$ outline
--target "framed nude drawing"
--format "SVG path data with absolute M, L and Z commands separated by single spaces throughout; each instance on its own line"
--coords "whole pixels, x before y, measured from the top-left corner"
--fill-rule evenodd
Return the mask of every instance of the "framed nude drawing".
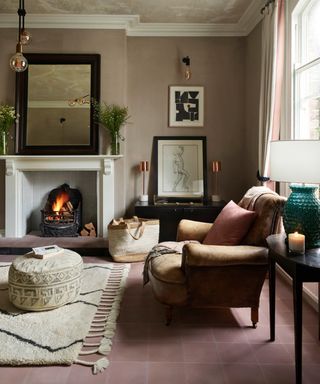
M 157 193 L 159 197 L 163 197 L 189 199 L 203 199 L 206 195 L 206 137 L 200 136 L 184 136 L 180 137 L 174 136 L 162 136 L 154 138 L 155 142 L 157 166 Z

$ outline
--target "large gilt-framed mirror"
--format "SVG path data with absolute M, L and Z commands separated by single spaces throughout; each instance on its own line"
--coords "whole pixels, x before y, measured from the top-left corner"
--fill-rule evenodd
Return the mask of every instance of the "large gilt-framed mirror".
M 16 127 L 16 154 L 39 155 L 43 154 L 58 155 L 69 155 L 98 154 L 98 124 L 94 122 L 91 99 L 100 100 L 100 55 L 96 54 L 32 54 L 25 54 L 29 64 L 27 70 L 16 75 L 16 109 L 18 116 Z

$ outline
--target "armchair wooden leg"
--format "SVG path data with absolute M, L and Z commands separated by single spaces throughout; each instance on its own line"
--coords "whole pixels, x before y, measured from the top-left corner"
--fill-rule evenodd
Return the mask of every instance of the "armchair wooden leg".
M 259 308 L 257 307 L 252 307 L 251 310 L 251 319 L 253 328 L 256 328 L 257 326 L 257 325 L 259 318 Z
M 172 306 L 166 306 L 165 309 L 166 325 L 167 326 L 169 326 L 172 320 L 172 314 L 173 310 Z

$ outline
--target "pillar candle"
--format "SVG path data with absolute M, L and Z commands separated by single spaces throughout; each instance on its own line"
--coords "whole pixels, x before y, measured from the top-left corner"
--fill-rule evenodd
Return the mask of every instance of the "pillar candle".
M 295 253 L 304 253 L 305 251 L 305 235 L 301 234 L 297 233 L 299 232 L 295 232 L 288 235 L 288 240 L 289 250 Z

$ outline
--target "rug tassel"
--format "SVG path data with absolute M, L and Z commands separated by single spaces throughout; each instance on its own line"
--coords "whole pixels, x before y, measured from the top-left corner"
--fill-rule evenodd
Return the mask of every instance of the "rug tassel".
M 104 333 L 91 333 L 93 334 L 89 334 L 85 337 L 87 338 L 91 338 L 102 337 L 104 336 Z
M 106 329 L 104 327 L 92 329 L 89 330 L 90 334 L 96 333 L 100 333 L 104 331 Z
M 98 324 L 96 323 L 101 323 L 101 322 L 103 323 L 103 321 L 98 321 L 100 322 L 95 321 L 94 320 L 92 325 L 91 323 L 91 328 L 101 328 L 104 324 Z
M 101 341 L 95 343 L 85 342 L 82 347 L 90 347 L 94 349 L 82 351 L 78 355 L 89 355 L 99 353 L 106 356 L 111 350 L 112 340 L 111 340 L 115 333 L 116 327 L 116 322 L 120 309 L 120 304 L 125 288 L 125 282 L 129 272 L 129 265 L 124 268 L 119 269 L 119 280 L 118 278 L 114 281 L 115 289 L 110 289 L 106 288 L 100 300 L 100 304 L 96 312 L 95 317 L 92 322 L 87 338 L 98 337 L 102 337 Z M 109 365 L 109 361 L 105 357 L 93 362 L 89 362 L 77 359 L 76 363 L 92 367 L 93 375 L 103 371 Z M 116 294 L 116 298 L 109 298 L 109 294 L 112 297 Z M 110 300 L 110 304 L 106 302 Z
M 102 358 L 94 362 L 89 362 L 82 360 L 78 359 L 74 362 L 85 366 L 92 366 L 92 370 L 93 374 L 97 374 L 104 371 L 107 367 L 108 367 L 109 363 L 108 359 L 104 358 Z
M 81 350 L 80 355 L 86 355 L 98 353 L 102 355 L 106 355 L 111 351 L 112 341 L 105 338 L 103 338 L 100 344 L 91 343 L 90 347 L 91 346 L 97 346 L 98 348 L 91 350 L 86 351 L 82 351 Z M 89 346 L 89 344 L 84 344 L 84 346 Z

